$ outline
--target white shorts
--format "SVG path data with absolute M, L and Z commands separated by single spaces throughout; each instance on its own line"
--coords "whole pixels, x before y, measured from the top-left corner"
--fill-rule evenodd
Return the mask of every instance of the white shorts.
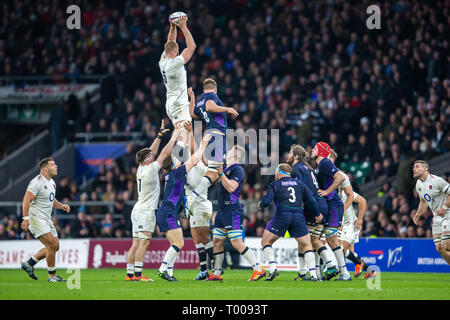
M 342 240 L 352 245 L 359 242 L 359 236 L 360 230 L 356 229 L 355 229 L 353 221 L 352 223 L 344 224 L 342 227 L 342 231 L 341 229 L 340 234 L 338 237 L 339 240 Z
M 29 221 L 29 227 L 28 229 L 30 232 L 36 239 L 45 234 L 50 232 L 53 236 L 57 238 L 58 236 L 56 229 L 51 219 L 49 217 L 48 219 L 35 216 L 31 215 L 29 215 L 30 220 Z
M 434 235 L 446 232 L 450 232 L 450 214 L 446 213 L 444 217 L 443 217 L 437 215 L 433 217 L 432 230 L 432 234 Z
M 158 210 L 152 208 L 150 209 L 137 208 L 133 208 L 131 215 L 132 226 L 133 238 L 143 239 L 147 238 L 140 232 L 150 232 L 154 233 L 156 224 L 156 211 Z
M 186 103 L 188 104 L 181 104 L 177 101 L 173 102 L 169 100 L 167 100 L 166 105 L 166 112 L 168 116 L 172 122 L 172 124 L 174 124 L 180 121 L 191 121 L 192 119 L 190 115 L 189 108 L 189 102 Z
M 193 210 L 193 216 L 191 216 L 189 220 L 190 222 L 190 226 L 191 228 L 202 227 L 210 227 L 211 222 L 210 221 L 212 214 L 212 205 L 211 201 L 207 200 L 201 200 L 203 201 L 199 201 L 194 205 Z

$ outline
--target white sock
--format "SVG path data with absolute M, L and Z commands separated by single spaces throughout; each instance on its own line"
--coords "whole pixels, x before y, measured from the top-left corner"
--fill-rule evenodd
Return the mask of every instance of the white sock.
M 315 259 L 315 263 L 316 275 L 319 279 L 321 274 L 320 269 L 320 258 L 321 258 L 319 254 L 318 255 L 317 251 L 314 251 Z
M 134 274 L 134 264 L 127 264 L 127 274 Z
M 317 278 L 317 276 L 315 272 L 315 259 L 314 252 L 311 250 L 309 250 L 304 253 L 305 268 L 309 271 L 310 275 Z
M 253 270 L 260 272 L 262 271 L 261 267 L 257 261 L 252 251 L 251 251 L 247 246 L 241 254 L 244 258 L 253 268 Z
M 343 250 L 341 246 L 339 246 L 335 248 L 334 247 L 333 252 L 337 261 L 339 269 L 342 275 L 349 275 L 349 274 L 346 267 L 345 259 Z
M 134 271 L 136 272 L 134 273 L 139 272 L 142 274 L 143 266 L 143 264 L 145 263 L 136 261 L 135 264 Z
M 220 276 L 222 273 L 222 267 L 224 259 L 224 251 L 220 251 L 222 252 L 214 253 L 213 255 L 214 267 L 214 271 L 213 273 L 218 276 Z
M 172 267 L 173 269 L 173 265 L 176 259 L 179 250 L 176 246 L 172 246 L 167 250 L 162 263 L 159 269 L 160 272 L 168 271 L 168 267 Z
M 299 251 L 298 255 L 299 271 L 300 274 L 302 275 L 306 274 L 305 261 L 304 257 L 304 253 L 300 253 Z
M 320 255 L 320 256 L 326 265 L 329 269 L 333 267 L 334 267 L 333 260 L 332 262 L 331 252 L 324 246 L 320 248 L 319 247 Z M 322 249 L 323 248 L 325 249 Z
M 274 250 L 271 245 L 266 245 L 263 250 L 263 255 L 266 262 L 269 262 L 270 269 L 270 273 L 273 273 L 276 269 L 275 253 Z

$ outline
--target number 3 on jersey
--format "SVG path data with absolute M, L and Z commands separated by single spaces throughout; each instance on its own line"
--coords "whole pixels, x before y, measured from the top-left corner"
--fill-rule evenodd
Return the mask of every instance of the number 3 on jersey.
M 142 179 L 137 179 L 138 181 L 138 191 L 141 192 L 141 183 Z
M 164 83 L 167 84 L 167 79 L 166 72 L 164 71 L 162 71 L 162 75 Z
M 286 189 L 291 192 L 290 193 L 291 198 L 287 199 L 290 201 L 288 202 L 294 203 L 296 201 L 295 190 L 293 187 L 290 187 Z

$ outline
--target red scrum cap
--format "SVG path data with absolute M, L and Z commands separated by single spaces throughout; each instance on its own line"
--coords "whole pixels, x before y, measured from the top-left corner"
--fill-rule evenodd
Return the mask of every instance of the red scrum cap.
M 330 153 L 330 147 L 327 143 L 323 142 L 319 142 L 314 146 L 317 147 L 318 151 L 317 155 L 322 157 L 327 158 Z

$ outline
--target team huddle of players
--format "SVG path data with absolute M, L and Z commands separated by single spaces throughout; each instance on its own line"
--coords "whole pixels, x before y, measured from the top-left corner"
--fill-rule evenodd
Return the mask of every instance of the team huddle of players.
M 264 230 L 261 243 L 264 257 L 270 268 L 269 275 L 258 262 L 253 252 L 244 243 L 243 210 L 239 200 L 245 173 L 240 164 L 244 162 L 245 150 L 237 145 L 226 147 L 227 114 L 237 117 L 238 113 L 232 108 L 224 106 L 217 94 L 217 83 L 209 77 L 203 81 L 203 92 L 197 101 L 191 88 L 187 88 L 186 64 L 194 53 L 196 45 L 186 23 L 186 18 L 181 17 L 176 23 L 171 23 L 167 41 L 159 62 L 162 77 L 167 90 L 166 112 L 174 127 L 170 140 L 157 156 L 162 136 L 168 131 L 163 120 L 157 137 L 150 147 L 139 150 L 136 155 L 138 166 L 136 177 L 138 199 L 131 213 L 133 240 L 128 252 L 126 281 L 154 281 L 143 274 L 144 257 L 157 224 L 170 243 L 157 274 L 164 280 L 175 281 L 173 267 L 178 254 L 185 244 L 178 216 L 182 207 L 189 218 L 192 237 L 198 251 L 200 263 L 200 271 L 195 280 L 222 281 L 225 239 L 229 238 L 232 245 L 254 269 L 249 281 L 256 281 L 265 277 L 267 282 L 279 277 L 272 244 L 287 232 L 298 242 L 299 273 L 295 280 L 329 280 L 337 276 L 337 280 L 348 281 L 352 278 L 346 268 L 345 257 L 355 263 L 355 278 L 366 270 L 365 278 L 374 276 L 375 272 L 368 268 L 354 250 L 353 245 L 357 242 L 366 205 L 365 199 L 353 191 L 348 177 L 333 164 L 338 154 L 325 142 L 316 143 L 310 154 L 300 145 L 292 145 L 287 161 L 278 165 L 274 173 L 275 177 L 258 205 L 262 209 L 274 202 L 276 211 Z M 55 184 L 52 179 L 57 173 L 57 166 L 51 158 L 41 160 L 41 172 L 28 186 L 24 199 L 22 228 L 29 231 L 46 246 L 21 265 L 22 269 L 33 279 L 38 279 L 34 273 L 34 265 L 46 257 L 50 282 L 65 281 L 56 275 L 55 255 L 59 248 L 59 240 L 50 216 L 54 207 L 70 212 L 70 205 L 59 203 L 55 198 Z M 450 262 L 449 228 L 450 186 L 439 178 L 428 174 L 428 164 L 416 163 L 413 176 L 419 179 L 417 187 L 421 200 L 415 221 L 425 212 L 426 204 L 434 211 L 433 232 L 437 249 L 446 260 Z M 214 218 L 212 242 L 209 236 L 211 227 L 212 205 L 208 198 L 208 187 L 218 182 L 218 209 Z M 199 147 L 193 136 L 192 119 L 201 119 L 206 129 Z M 178 27 L 183 32 L 187 46 L 180 55 L 176 40 Z M 160 196 L 159 174 L 162 169 L 165 180 L 162 202 L 158 205 Z M 358 215 L 353 208 L 353 202 L 359 206 Z

